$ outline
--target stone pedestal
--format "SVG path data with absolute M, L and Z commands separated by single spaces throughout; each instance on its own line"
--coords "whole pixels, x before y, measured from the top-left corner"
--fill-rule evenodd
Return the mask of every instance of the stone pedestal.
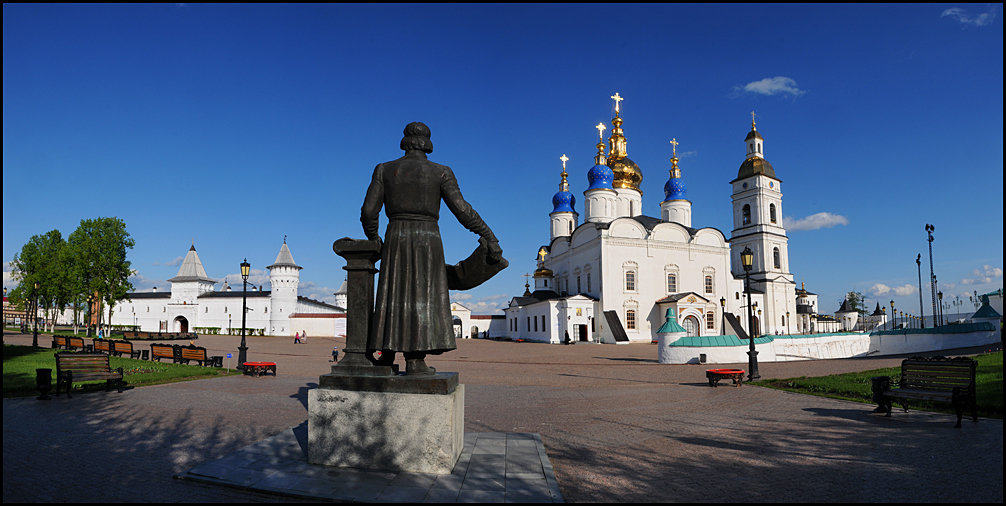
M 373 470 L 449 474 L 458 460 L 464 443 L 464 385 L 458 384 L 456 373 L 439 373 L 433 376 L 410 381 L 407 376 L 400 376 L 389 382 L 381 382 L 378 389 L 369 385 L 352 385 L 353 390 L 321 387 L 308 392 L 308 463 Z M 423 386 L 412 385 L 417 381 L 436 385 L 426 390 L 434 393 L 415 393 Z M 334 378 L 334 381 L 344 381 L 348 378 Z

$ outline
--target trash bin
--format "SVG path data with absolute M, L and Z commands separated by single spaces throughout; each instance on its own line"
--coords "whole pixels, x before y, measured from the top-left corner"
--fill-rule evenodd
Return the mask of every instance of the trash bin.
M 150 350 L 140 350 L 142 360 L 149 360 L 149 356 Z

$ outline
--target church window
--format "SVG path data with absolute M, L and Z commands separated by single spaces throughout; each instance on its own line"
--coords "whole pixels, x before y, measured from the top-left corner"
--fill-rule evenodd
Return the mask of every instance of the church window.
M 706 275 L 704 278 L 705 293 L 708 294 L 712 294 L 713 292 L 713 277 L 710 275 Z
M 626 328 L 629 330 L 636 330 L 636 317 L 635 310 L 631 309 L 626 309 Z
M 264 312 L 267 313 L 268 311 L 268 307 L 265 307 Z
M 572 222 L 568 222 L 568 227 L 569 233 L 572 233 L 573 229 L 573 224 Z
M 208 313 L 208 306 L 204 308 L 204 313 Z
M 534 331 L 537 332 L 538 330 L 538 320 L 536 316 L 534 319 Z
M 528 331 L 530 331 L 531 325 L 530 316 L 528 316 L 527 319 L 527 327 Z
M 547 288 L 548 286 L 548 281 L 547 279 L 543 279 L 543 286 Z
M 672 273 L 667 273 L 667 293 L 677 293 L 677 283 L 676 274 Z
M 545 319 L 545 315 L 542 315 L 541 318 L 541 325 L 542 331 L 545 331 L 546 329 Z
M 711 311 L 706 313 L 705 317 L 706 321 L 706 328 L 711 330 L 715 328 L 715 313 Z
M 581 286 L 581 278 L 578 274 L 577 279 L 577 294 L 582 293 Z
M 146 308 L 147 313 L 148 312 L 150 311 L 150 307 L 148 305 Z
M 685 328 L 687 336 L 699 336 L 699 323 L 698 319 L 694 316 L 690 315 L 684 319 L 683 326 Z
M 781 263 L 780 252 L 778 247 L 777 247 L 773 249 L 773 256 L 774 268 L 779 269 L 781 268 Z
M 592 292 L 591 274 L 588 271 L 587 276 L 587 293 Z
M 229 312 L 228 311 L 227 305 L 226 307 L 225 305 L 224 312 L 225 313 Z
M 739 292 L 735 292 L 735 299 L 738 300 L 740 299 L 739 294 Z
M 775 207 L 774 203 L 770 204 L 769 208 L 770 214 L 770 222 L 773 223 L 777 223 L 776 207 Z
M 745 204 L 742 209 L 742 224 L 747 225 L 751 223 L 751 212 L 750 205 Z
M 636 291 L 636 286 L 635 271 L 630 270 L 625 272 L 625 291 Z
M 749 145 L 749 149 L 751 153 L 755 152 L 754 142 Z

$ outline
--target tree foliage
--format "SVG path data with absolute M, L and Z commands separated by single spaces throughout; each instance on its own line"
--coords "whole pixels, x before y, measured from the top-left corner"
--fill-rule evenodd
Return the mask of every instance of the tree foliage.
M 99 293 L 103 302 L 111 309 L 133 288 L 128 278 L 132 273 L 131 264 L 126 258 L 128 249 L 134 248 L 135 242 L 126 230 L 125 224 L 121 219 L 113 217 L 101 217 L 93 219 L 82 219 L 77 229 L 65 241 L 58 229 L 43 234 L 32 236 L 12 261 L 12 277 L 19 283 L 8 295 L 11 301 L 21 306 L 37 297 L 39 308 L 45 310 L 48 321 L 54 321 L 57 312 L 62 312 L 69 305 L 73 307 L 75 322 L 80 309 L 85 306 L 89 294 Z M 40 288 L 34 289 L 36 282 Z
M 857 312 L 867 312 L 868 308 L 866 307 L 866 303 L 865 298 L 862 292 L 851 291 L 846 294 L 846 299 L 849 303 L 849 307 Z

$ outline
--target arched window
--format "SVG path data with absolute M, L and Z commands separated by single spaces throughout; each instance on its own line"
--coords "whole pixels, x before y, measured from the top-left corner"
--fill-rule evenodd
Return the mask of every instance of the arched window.
M 742 224 L 747 225 L 751 223 L 751 212 L 750 205 L 745 204 L 742 209 Z
M 706 275 L 704 278 L 705 293 L 708 294 L 712 294 L 713 292 L 713 277 L 710 275 Z
M 676 274 L 672 273 L 667 273 L 667 293 L 677 293 L 677 285 Z
M 572 222 L 568 222 L 568 227 L 569 233 L 572 233 L 573 229 L 573 224 Z
M 690 315 L 685 318 L 683 322 L 683 327 L 685 328 L 687 336 L 699 336 L 699 323 L 698 319 Z
M 582 293 L 581 286 L 581 276 L 579 275 L 577 275 L 577 292 L 578 294 Z
M 706 313 L 706 328 L 711 330 L 715 329 L 715 313 L 711 311 Z
M 589 272 L 586 274 L 587 278 L 587 291 L 588 293 L 592 292 L 591 274 Z
M 773 256 L 774 268 L 779 269 L 781 268 L 781 261 L 780 252 L 778 247 L 777 247 L 773 249 Z
M 773 223 L 777 223 L 776 207 L 773 202 L 773 204 L 770 204 L 769 208 L 770 214 L 770 222 Z
M 625 315 L 626 313 L 626 329 L 631 330 L 636 330 L 636 314 L 634 309 L 627 309 Z
M 625 291 L 636 291 L 636 279 L 634 270 L 629 270 L 625 272 Z

